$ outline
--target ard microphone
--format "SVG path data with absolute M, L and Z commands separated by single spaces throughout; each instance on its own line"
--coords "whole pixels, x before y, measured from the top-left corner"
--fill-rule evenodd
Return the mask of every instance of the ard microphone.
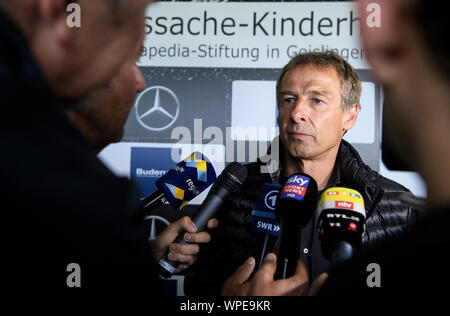
M 277 269 L 275 275 L 275 279 L 284 279 L 294 275 L 299 254 L 301 231 L 308 223 L 312 217 L 316 208 L 317 196 L 317 184 L 313 178 L 304 174 L 298 173 L 290 176 L 280 191 L 276 205 L 275 213 L 281 225 L 281 230 L 279 240 L 279 250 L 277 256 Z
M 209 219 L 213 218 L 221 207 L 229 194 L 237 191 L 245 180 L 247 176 L 247 169 L 237 162 L 233 162 L 226 167 L 212 187 L 205 200 L 200 206 L 192 218 L 192 220 L 195 224 L 198 232 L 203 231 Z M 175 271 L 180 262 L 170 260 L 167 258 L 168 250 L 165 255 L 159 260 L 160 275 L 166 278 L 170 277 Z M 183 237 L 185 232 L 181 232 L 177 237 L 174 242 L 180 244 L 187 244 Z
M 260 266 L 265 255 L 269 236 L 273 236 L 278 237 L 280 233 L 280 225 L 277 220 L 275 214 L 275 209 L 278 195 L 282 185 L 274 184 L 264 183 L 259 190 L 259 195 L 255 209 L 252 212 L 252 231 L 259 234 L 265 235 L 264 245 L 263 246 L 260 257 L 259 266 Z
M 331 260 L 333 265 L 339 264 L 351 258 L 361 245 L 365 226 L 365 212 L 364 201 L 361 194 L 357 191 L 351 189 L 339 187 L 332 187 L 323 192 L 317 209 L 319 236 L 322 251 L 325 258 Z
M 155 182 L 158 189 L 154 192 L 141 200 L 147 215 L 151 210 L 168 203 L 175 209 L 181 209 L 191 200 L 197 196 L 212 184 L 216 179 L 216 174 L 212 165 L 206 156 L 199 152 L 194 152 L 188 157 L 169 170 L 169 171 Z

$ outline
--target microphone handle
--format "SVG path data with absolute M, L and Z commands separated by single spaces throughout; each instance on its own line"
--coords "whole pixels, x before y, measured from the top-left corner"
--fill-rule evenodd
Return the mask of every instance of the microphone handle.
M 194 215 L 192 219 L 197 228 L 197 232 L 200 232 L 204 230 L 208 221 L 213 218 L 222 206 L 225 200 L 214 194 L 210 194 L 205 200 L 198 210 Z
M 338 264 L 342 263 L 348 260 L 352 257 L 354 253 L 354 249 L 352 245 L 350 243 L 340 240 L 342 241 L 335 241 L 332 246 L 331 261 L 333 265 L 334 266 Z
M 159 190 L 157 190 L 141 200 L 142 205 L 144 209 L 144 210 L 149 211 L 161 206 L 167 203 L 164 192 L 158 189 Z
M 296 225 L 294 226 L 288 224 L 293 223 L 296 221 L 288 218 L 282 218 L 280 221 L 281 230 L 279 240 L 279 247 L 277 255 L 277 266 L 274 278 L 277 280 L 289 278 L 290 276 L 294 275 L 299 255 L 301 240 L 301 235 L 302 227 Z
M 224 202 L 220 197 L 214 194 L 209 194 L 203 203 L 198 209 L 192 218 L 192 222 L 193 221 L 197 228 L 197 232 L 200 232 L 204 230 L 208 221 L 215 216 L 219 209 L 220 209 Z M 169 250 L 167 248 L 166 252 L 159 262 L 160 269 L 159 270 L 161 276 L 168 278 L 174 273 L 180 262 L 171 260 L 167 257 Z M 184 240 L 184 236 L 185 232 L 183 231 L 176 238 L 173 243 L 182 244 L 188 244 L 188 242 Z

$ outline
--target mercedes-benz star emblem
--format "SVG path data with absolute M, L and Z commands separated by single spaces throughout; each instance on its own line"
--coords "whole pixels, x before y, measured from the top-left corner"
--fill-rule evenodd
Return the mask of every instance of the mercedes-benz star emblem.
M 180 104 L 178 99 L 174 92 L 167 88 L 162 86 L 154 86 L 148 88 L 141 93 L 138 97 L 135 104 L 136 112 L 136 117 L 141 126 L 151 131 L 162 131 L 174 124 L 178 117 L 180 109 Z
M 170 222 L 165 219 L 165 218 L 158 216 L 153 216 L 153 215 L 145 218 L 145 220 L 150 221 L 150 234 L 148 240 L 151 241 L 157 238 L 157 237 L 165 228 L 165 227 L 161 225 L 165 225 L 166 227 L 170 225 Z M 158 225 L 158 229 L 156 226 L 156 222 L 161 223 L 163 223 Z M 160 228 L 164 227 L 164 229 Z

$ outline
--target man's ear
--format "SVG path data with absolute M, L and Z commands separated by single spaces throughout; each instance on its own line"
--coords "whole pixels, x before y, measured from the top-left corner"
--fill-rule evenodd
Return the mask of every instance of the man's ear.
M 343 118 L 343 129 L 346 131 L 350 130 L 355 124 L 358 116 L 359 110 L 359 105 L 355 103 L 347 107 L 347 108 L 344 113 Z
M 360 24 L 361 24 L 362 38 L 368 61 L 372 66 L 372 70 L 376 78 L 383 84 L 388 84 L 396 80 L 402 71 L 402 63 L 398 62 L 408 52 L 408 43 L 407 36 L 404 25 L 405 21 L 404 17 L 408 1 L 392 0 L 359 0 Z
M 48 28 L 63 45 L 68 42 L 73 32 L 73 29 L 69 28 L 67 24 L 67 19 L 68 15 L 67 8 L 68 0 L 38 0 L 37 3 L 38 11 L 40 16 L 40 20 Z

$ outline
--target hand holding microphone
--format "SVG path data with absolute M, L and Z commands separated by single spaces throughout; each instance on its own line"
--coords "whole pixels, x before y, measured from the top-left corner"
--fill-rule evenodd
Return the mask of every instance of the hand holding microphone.
M 268 253 L 265 257 L 261 266 L 252 279 L 248 280 L 255 267 L 255 260 L 251 256 L 245 263 L 239 267 L 231 277 L 227 279 L 222 288 L 221 295 L 226 296 L 304 296 L 309 294 L 309 279 L 307 269 L 304 263 L 299 258 L 296 262 L 296 268 L 294 274 L 285 279 L 274 280 L 274 275 L 277 268 L 277 256 L 273 253 Z
M 255 268 L 255 260 L 250 258 L 241 266 L 235 272 L 224 284 L 222 290 L 222 295 L 231 296 L 241 295 L 260 296 L 269 295 L 273 296 L 286 295 L 308 295 L 309 289 L 309 280 L 306 265 L 299 259 L 299 250 L 301 229 L 307 225 L 314 213 L 317 197 L 317 184 L 313 178 L 304 174 L 295 174 L 290 176 L 282 188 L 278 195 L 275 207 L 275 214 L 281 225 L 281 230 L 279 237 L 279 247 L 278 256 L 270 253 L 266 256 L 260 268 L 252 279 L 248 280 Z M 257 218 L 253 223 L 267 222 L 268 215 L 265 220 Z M 262 215 L 260 210 L 252 215 Z M 263 188 L 262 192 L 269 190 Z M 278 190 L 280 188 L 272 188 Z
M 191 200 L 197 196 L 211 185 L 216 179 L 216 174 L 212 165 L 206 156 L 199 152 L 195 152 L 172 168 L 164 175 L 156 181 L 157 190 L 141 200 L 146 215 L 149 215 L 152 210 L 165 204 L 169 204 L 175 209 L 181 209 Z M 205 243 L 210 241 L 210 235 L 206 232 L 201 232 L 197 233 L 197 229 L 189 217 L 184 217 L 170 225 L 151 243 L 154 256 L 156 260 L 160 260 L 164 253 L 171 259 L 178 262 L 177 269 L 173 272 L 179 272 L 183 270 L 194 263 L 196 259 L 196 255 L 199 251 L 198 243 Z M 183 230 L 187 232 L 185 237 L 190 237 L 189 241 L 193 244 L 172 244 L 176 238 Z M 218 225 L 217 220 L 210 220 L 207 227 L 211 229 Z
M 203 203 L 197 210 L 192 219 L 193 222 L 197 228 L 197 231 L 202 231 L 210 219 L 214 217 L 218 210 L 220 209 L 228 195 L 237 191 L 247 177 L 247 169 L 236 161 L 227 166 L 212 187 L 208 195 Z M 179 263 L 178 261 L 170 260 L 168 257 L 168 252 L 159 260 L 160 275 L 164 277 L 170 277 L 176 270 Z M 189 243 L 184 239 L 184 234 L 179 234 L 174 242 L 178 244 L 185 244 Z
M 331 260 L 334 265 L 348 260 L 360 247 L 364 230 L 365 215 L 364 202 L 361 194 L 355 190 L 337 187 L 326 190 L 322 195 L 317 210 L 319 221 L 319 236 L 324 257 Z M 286 271 L 286 267 L 280 268 L 276 261 L 274 254 L 268 254 L 265 259 L 260 269 L 251 280 L 248 280 L 255 268 L 255 260 L 250 258 L 241 266 L 235 272 L 224 284 L 222 290 L 222 295 L 241 295 L 258 296 L 269 295 L 273 296 L 280 295 L 316 295 L 329 275 L 323 273 L 309 286 L 308 274 L 305 266 L 301 260 L 297 260 L 294 272 L 285 279 L 274 280 L 274 272 L 278 273 Z M 289 249 L 287 257 L 289 260 L 289 253 L 298 248 L 297 239 L 294 239 L 279 251 L 281 255 Z M 281 191 L 294 198 L 296 192 L 305 192 L 297 187 L 284 187 Z M 307 212 L 299 214 L 305 223 L 311 214 Z M 306 179 L 293 181 L 302 185 Z M 283 206 L 283 210 L 288 211 L 292 208 Z M 303 221 L 297 218 L 295 226 Z M 288 180 L 284 186 L 293 184 Z M 282 226 L 280 237 L 284 234 Z M 285 260 L 281 260 L 281 264 L 287 263 Z M 294 206 L 294 210 L 299 208 Z M 288 230 L 292 229 L 288 225 Z M 298 249 L 296 254 L 298 259 Z M 280 200 L 279 196 L 277 206 Z M 294 201 L 286 201 L 291 203 Z
M 158 235 L 156 239 L 151 242 L 154 256 L 158 262 L 164 254 L 168 251 L 168 258 L 172 260 L 181 262 L 174 273 L 178 273 L 189 267 L 191 265 L 197 260 L 196 256 L 199 252 L 200 248 L 198 244 L 203 243 L 208 243 L 211 237 L 209 233 L 205 231 L 201 232 L 197 232 L 196 226 L 188 216 L 185 216 L 169 225 L 162 233 Z M 173 243 L 176 238 L 182 231 L 185 231 L 184 238 L 185 240 L 191 242 L 188 244 L 177 244 Z M 218 223 L 217 219 L 210 219 L 207 224 L 207 229 L 212 229 L 217 227 Z

